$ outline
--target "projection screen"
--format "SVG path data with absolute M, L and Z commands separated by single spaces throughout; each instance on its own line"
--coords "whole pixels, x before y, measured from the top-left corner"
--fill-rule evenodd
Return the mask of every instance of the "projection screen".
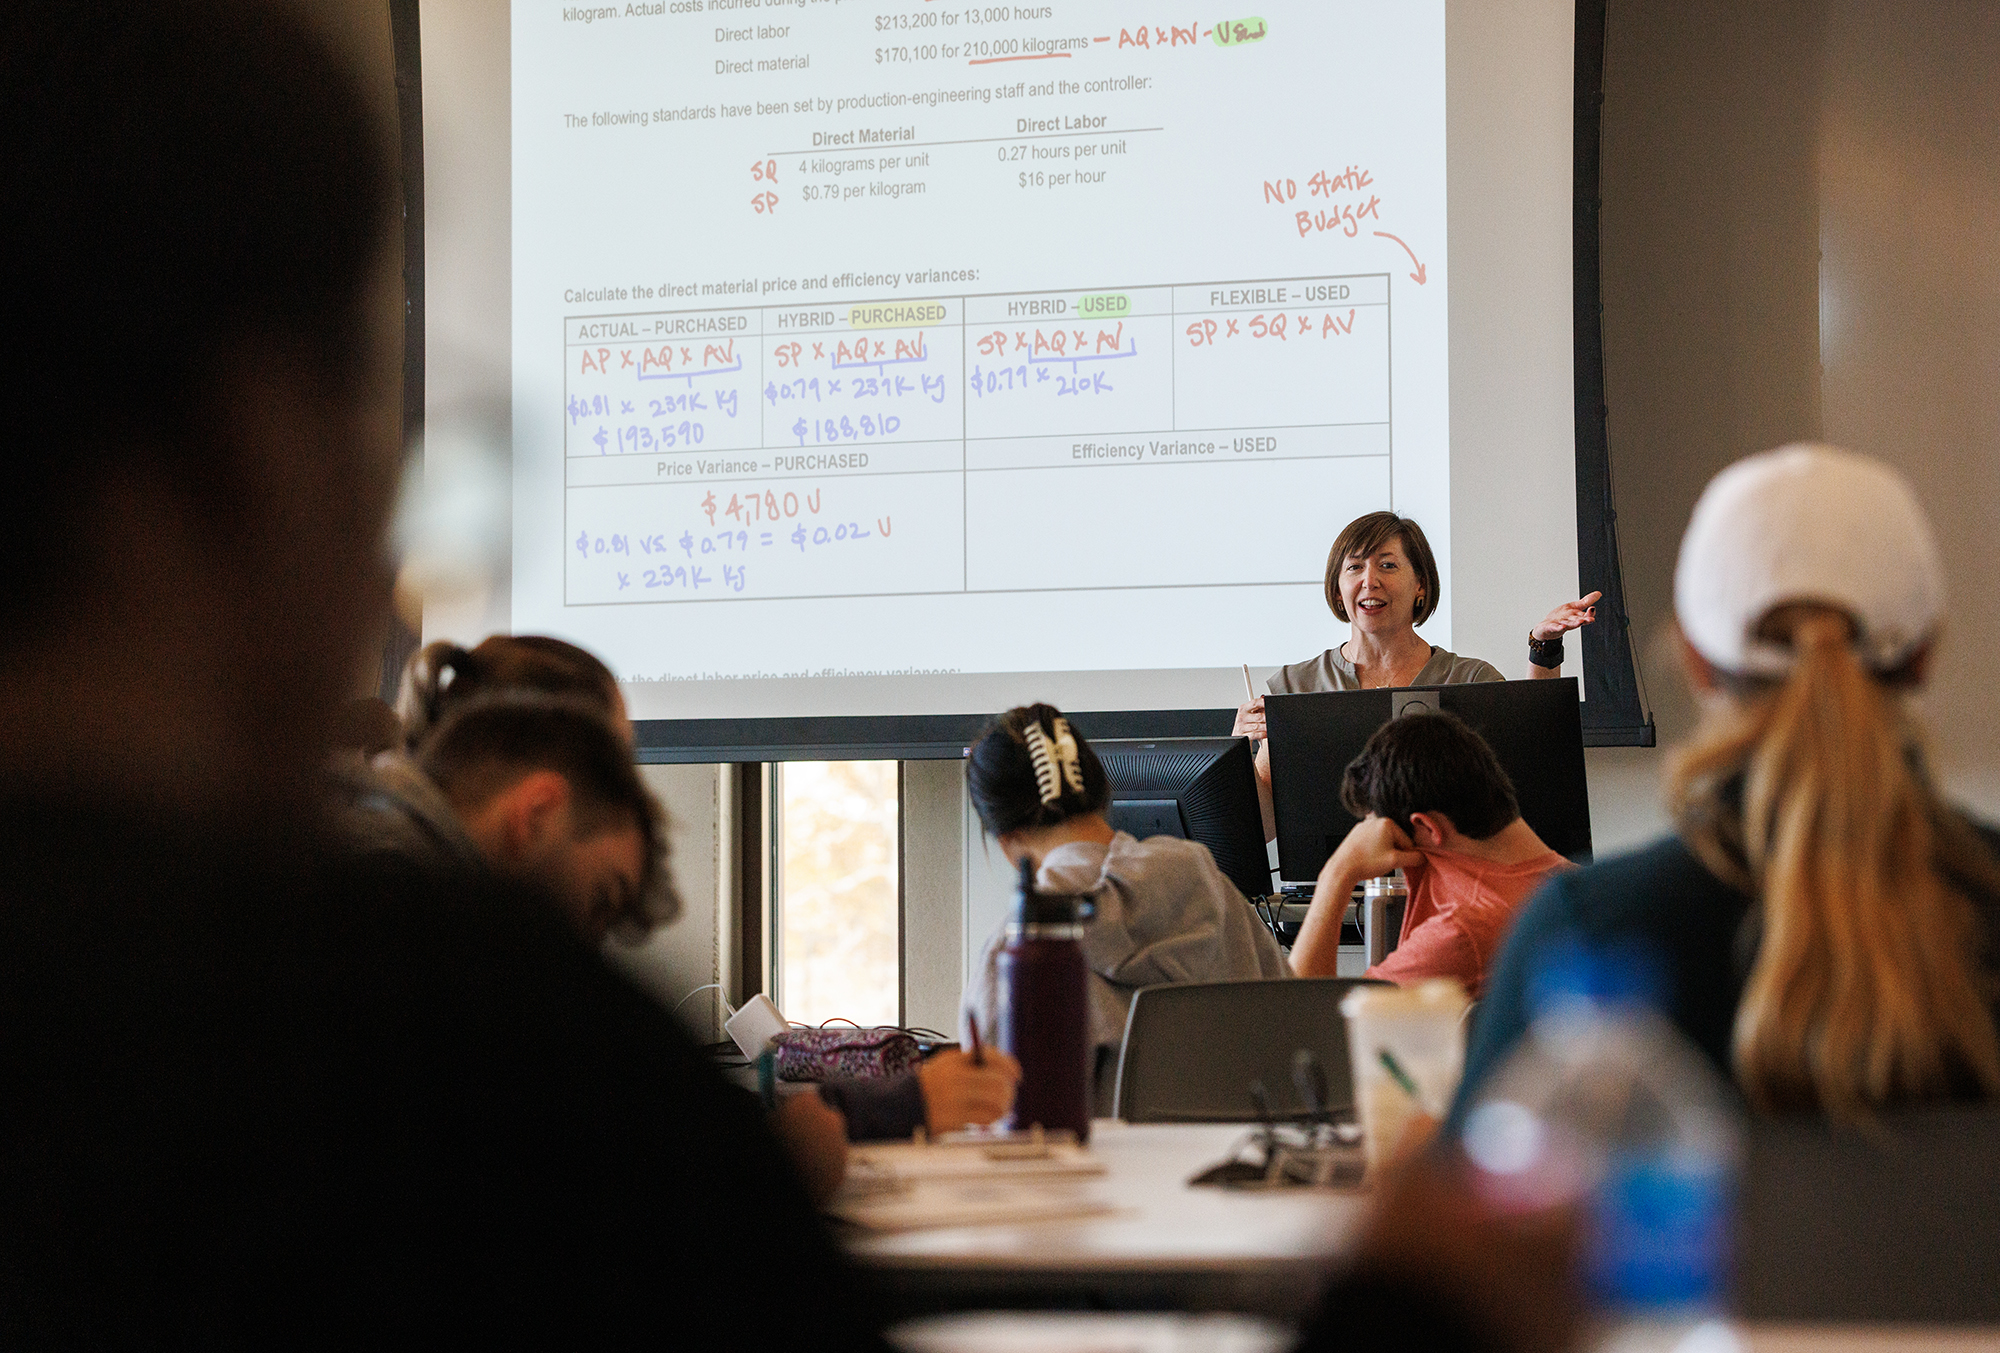
M 951 754 L 991 711 L 1032 699 L 1098 714 L 1092 732 L 1226 732 L 1227 711 L 1276 667 L 1346 636 L 1322 595 L 1334 535 L 1352 516 L 1384 507 L 1417 519 L 1446 579 L 1431 642 L 1525 676 L 1527 628 L 1558 601 L 1615 589 L 1615 548 L 1580 577 L 1596 487 L 1581 444 L 1573 90 L 1586 64 L 1572 0 L 1269 0 L 1254 14 L 1225 18 L 1074 0 L 970 7 L 931 0 L 423 1 L 425 361 L 432 446 L 483 428 L 503 449 L 505 555 L 485 587 L 425 612 L 425 634 L 470 640 L 495 630 L 557 634 L 601 653 L 620 675 L 649 759 L 755 759 L 786 754 Z M 1622 632 L 1589 645 L 1592 669 L 1631 665 Z M 1628 709 L 1589 708 L 1585 722 L 1636 724 Z

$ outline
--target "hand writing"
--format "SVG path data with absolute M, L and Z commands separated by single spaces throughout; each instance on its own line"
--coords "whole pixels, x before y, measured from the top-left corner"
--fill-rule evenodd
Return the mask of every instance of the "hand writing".
M 924 1097 L 928 1131 L 934 1135 L 960 1130 L 970 1125 L 985 1125 L 998 1119 L 1010 1109 L 1021 1073 L 1018 1062 L 1007 1054 L 989 1046 L 985 1049 L 983 1066 L 962 1050 L 939 1051 L 920 1065 L 917 1072 Z

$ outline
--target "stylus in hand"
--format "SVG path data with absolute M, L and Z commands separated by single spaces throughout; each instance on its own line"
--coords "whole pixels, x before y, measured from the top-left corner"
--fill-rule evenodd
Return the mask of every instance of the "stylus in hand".
M 1254 705 L 1259 697 L 1255 689 L 1248 663 L 1243 663 L 1242 672 L 1246 694 L 1250 703 Z M 1262 741 L 1262 739 L 1253 739 L 1253 741 Z

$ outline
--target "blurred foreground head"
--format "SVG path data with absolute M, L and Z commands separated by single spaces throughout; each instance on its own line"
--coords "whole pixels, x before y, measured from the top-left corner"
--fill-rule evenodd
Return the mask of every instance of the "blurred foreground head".
M 45 793 L 115 792 L 166 807 L 283 802 L 309 780 L 387 601 L 383 537 L 399 445 L 397 296 L 390 230 L 394 193 L 385 133 L 352 70 L 283 7 L 240 0 L 10 1 L 0 21 L 0 256 L 11 263 L 0 323 L 15 340 L 0 376 L 12 442 L 8 490 L 0 499 L 0 647 L 11 679 L 0 697 L 0 768 Z
M 2000 1036 L 1991 1007 L 1992 977 L 1972 893 L 2000 898 L 2000 864 L 1962 818 L 1938 799 L 1925 768 L 1921 730 L 1904 694 L 1924 681 L 1946 612 L 1941 556 L 1925 512 L 1906 479 L 1882 462 L 1831 447 L 1798 444 L 1744 459 L 1716 476 L 1698 502 L 1680 549 L 1674 598 L 1689 671 L 1705 702 L 1703 726 L 1676 758 L 1668 789 L 1681 835 L 1712 872 L 1758 899 L 1756 956 L 1735 1018 L 1733 1052 L 1737 1080 L 1757 1108 L 1859 1117 L 1879 1108 L 1938 1100 L 2000 1097 Z

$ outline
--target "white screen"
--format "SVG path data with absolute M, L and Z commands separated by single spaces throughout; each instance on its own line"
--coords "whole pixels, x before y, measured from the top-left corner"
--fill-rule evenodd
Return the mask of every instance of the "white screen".
M 489 250 L 452 249 L 453 193 L 509 205 L 512 582 L 486 609 L 487 627 L 564 635 L 607 657 L 639 718 L 982 712 L 1036 697 L 1077 709 L 1211 707 L 1240 702 L 1244 662 L 1262 675 L 1341 641 L 1320 584 L 1329 543 L 1352 516 L 1388 506 L 1423 523 L 1448 581 L 1425 637 L 1524 674 L 1523 630 L 1576 587 L 1569 306 L 1570 6 L 1546 1 L 1462 9 L 1439 0 L 1273 0 L 1232 22 L 1073 0 L 1023 6 L 710 0 L 596 7 L 520 0 L 512 6 L 508 191 L 431 163 L 432 375 L 483 340 L 452 332 L 450 296 L 500 284 Z M 493 59 L 465 5 L 424 8 L 428 155 L 496 134 L 454 73 Z M 439 613 L 426 630 L 468 629 L 464 614 Z

